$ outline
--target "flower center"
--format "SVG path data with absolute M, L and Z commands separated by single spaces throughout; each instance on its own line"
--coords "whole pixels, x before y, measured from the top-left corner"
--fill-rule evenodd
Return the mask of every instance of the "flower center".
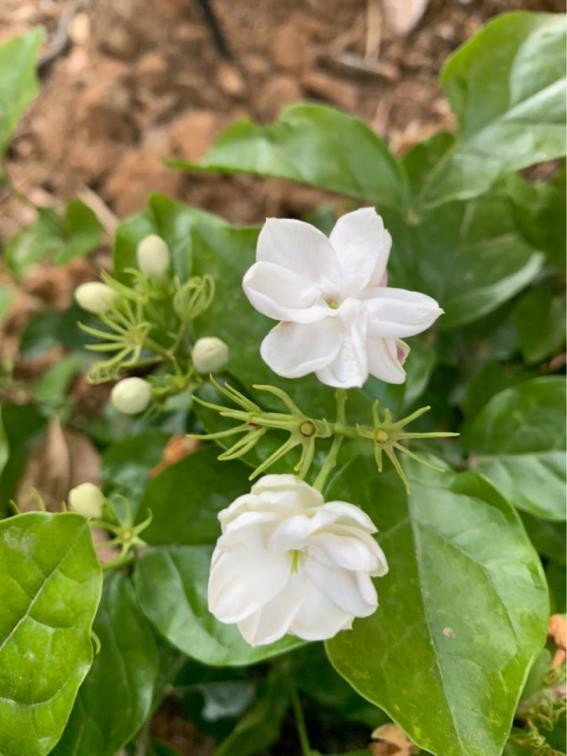
M 295 549 L 290 551 L 291 565 L 291 574 L 295 574 L 299 569 L 302 557 L 302 550 Z
M 338 309 L 339 308 L 339 304 L 335 298 L 330 297 L 325 299 L 325 301 L 330 308 L 334 310 Z

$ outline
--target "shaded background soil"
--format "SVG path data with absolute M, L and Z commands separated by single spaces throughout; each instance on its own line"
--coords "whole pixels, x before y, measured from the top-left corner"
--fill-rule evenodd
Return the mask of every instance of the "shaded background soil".
M 76 284 L 95 277 L 96 268 L 108 261 L 110 233 L 118 220 L 144 207 L 149 192 L 161 191 L 219 214 L 236 223 L 261 223 L 267 215 L 301 216 L 325 199 L 340 210 L 344 201 L 309 188 L 292 186 L 276 180 L 181 174 L 164 168 L 162 159 L 175 156 L 198 160 L 225 126 L 244 115 L 265 123 L 275 118 L 283 106 L 304 99 L 323 101 L 365 118 L 397 154 L 439 129 L 454 127 L 452 117 L 438 84 L 438 72 L 447 55 L 495 14 L 516 9 L 564 12 L 563 0 L 377 0 L 139 0 L 2 0 L 0 7 L 0 40 L 42 24 L 48 36 L 41 53 L 41 92 L 20 124 L 8 153 L 7 170 L 18 190 L 40 205 L 54 205 L 78 195 L 97 212 L 108 232 L 105 245 L 92 261 L 79 260 L 64 269 L 39 264 L 27 273 L 0 339 L 0 359 L 15 360 L 15 376 L 25 379 L 38 375 L 59 356 L 51 353 L 37 362 L 17 358 L 18 334 L 31 315 L 51 307 L 66 308 Z M 203 740 L 170 702 L 155 720 L 152 730 L 187 754 L 211 753 L 211 742 Z M 34 209 L 6 195 L 0 195 L 0 244 L 34 218 Z M 85 393 L 84 401 L 105 402 L 106 387 L 87 387 L 81 382 L 74 390 Z M 410 29 L 411 13 L 424 7 L 423 17 Z M 284 729 L 283 753 L 292 753 L 295 745 L 286 746 Z

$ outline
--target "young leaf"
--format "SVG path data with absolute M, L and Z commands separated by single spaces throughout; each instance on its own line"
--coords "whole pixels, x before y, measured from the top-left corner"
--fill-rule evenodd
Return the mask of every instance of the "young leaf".
M 101 592 L 101 570 L 93 548 L 90 528 L 85 518 L 75 514 L 30 513 L 0 521 L 0 570 L 3 576 L 0 585 L 0 752 L 9 756 L 42 756 L 50 751 L 59 739 L 73 705 L 77 692 L 91 665 L 93 657 L 91 629 Z
M 437 205 L 453 200 L 473 197 L 487 190 L 500 177 L 534 164 L 563 156 L 565 152 L 565 42 L 566 20 L 562 14 L 514 12 L 495 18 L 450 57 L 442 71 L 441 80 L 453 109 L 459 120 L 459 128 L 454 144 L 439 161 L 422 186 L 422 200 L 427 205 Z
M 2 158 L 12 134 L 20 117 L 37 92 L 38 88 L 35 70 L 37 51 L 44 38 L 44 31 L 38 27 L 19 37 L 12 38 L 0 44 L 0 159 Z M 3 173 L 0 167 L 0 175 Z
M 80 690 L 63 736 L 53 752 L 53 756 L 66 756 L 71 753 L 77 756 L 113 756 L 136 734 L 149 716 L 158 672 L 158 655 L 152 631 L 138 605 L 129 579 L 123 575 L 117 574 L 108 579 L 93 628 L 100 643 L 100 649 Z
M 334 481 L 326 497 L 355 501 L 365 509 L 379 528 L 379 540 L 389 561 L 390 573 L 377 583 L 380 605 L 374 616 L 355 621 L 352 631 L 341 633 L 326 644 L 331 663 L 359 693 L 386 711 L 422 749 L 444 756 L 500 756 L 530 664 L 544 645 L 548 613 L 547 589 L 539 560 L 512 508 L 487 481 L 472 473 L 434 472 L 408 464 L 412 492 L 408 497 L 392 474 L 376 475 L 368 461 L 358 460 L 350 464 Z
M 198 164 L 170 161 L 171 166 L 189 170 L 229 173 L 246 173 L 290 179 L 387 206 L 402 208 L 408 192 L 402 171 L 384 142 L 362 121 L 328 106 L 300 103 L 283 110 L 278 120 L 264 127 L 245 119 L 236 123 L 223 133 L 212 148 Z
M 516 507 L 543 519 L 564 520 L 566 516 L 565 485 L 566 476 L 565 443 L 565 385 L 562 377 L 544 377 L 534 379 L 505 390 L 493 397 L 483 408 L 465 432 L 464 443 L 471 456 L 470 466 L 490 479 L 503 496 Z

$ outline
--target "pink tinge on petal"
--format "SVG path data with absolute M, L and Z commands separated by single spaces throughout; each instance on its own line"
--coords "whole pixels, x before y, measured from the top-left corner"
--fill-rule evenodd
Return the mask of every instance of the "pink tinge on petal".
M 385 270 L 381 280 L 380 281 L 379 286 L 382 287 L 387 287 L 388 279 L 388 274 L 387 270 Z
M 408 356 L 410 351 L 410 347 L 404 342 L 399 339 L 396 343 L 396 354 L 399 364 L 403 366 Z

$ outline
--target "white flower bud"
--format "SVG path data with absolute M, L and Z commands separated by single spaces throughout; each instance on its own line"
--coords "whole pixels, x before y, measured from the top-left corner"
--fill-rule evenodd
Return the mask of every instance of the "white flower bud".
M 115 293 L 112 288 L 107 285 L 100 282 L 89 282 L 79 285 L 76 289 L 74 295 L 77 302 L 81 308 L 93 314 L 102 315 L 110 308 L 115 298 Z
M 94 484 L 89 482 L 85 482 L 74 488 L 69 492 L 68 499 L 70 507 L 73 511 L 86 517 L 94 518 L 98 519 L 102 516 L 104 496 L 100 489 Z
M 113 388 L 111 394 L 111 400 L 113 405 L 119 412 L 130 415 L 139 413 L 146 409 L 150 402 L 152 394 L 150 384 L 146 381 L 138 377 L 131 377 L 119 381 Z
M 168 269 L 170 264 L 170 254 L 168 246 L 163 239 L 156 235 L 152 234 L 144 238 L 139 244 L 137 250 L 137 259 L 139 268 L 145 275 L 158 278 L 164 275 Z
M 227 365 L 229 358 L 229 349 L 226 343 L 217 337 L 204 337 L 197 340 L 193 348 L 192 355 L 193 364 L 197 372 L 204 374 L 221 371 Z

